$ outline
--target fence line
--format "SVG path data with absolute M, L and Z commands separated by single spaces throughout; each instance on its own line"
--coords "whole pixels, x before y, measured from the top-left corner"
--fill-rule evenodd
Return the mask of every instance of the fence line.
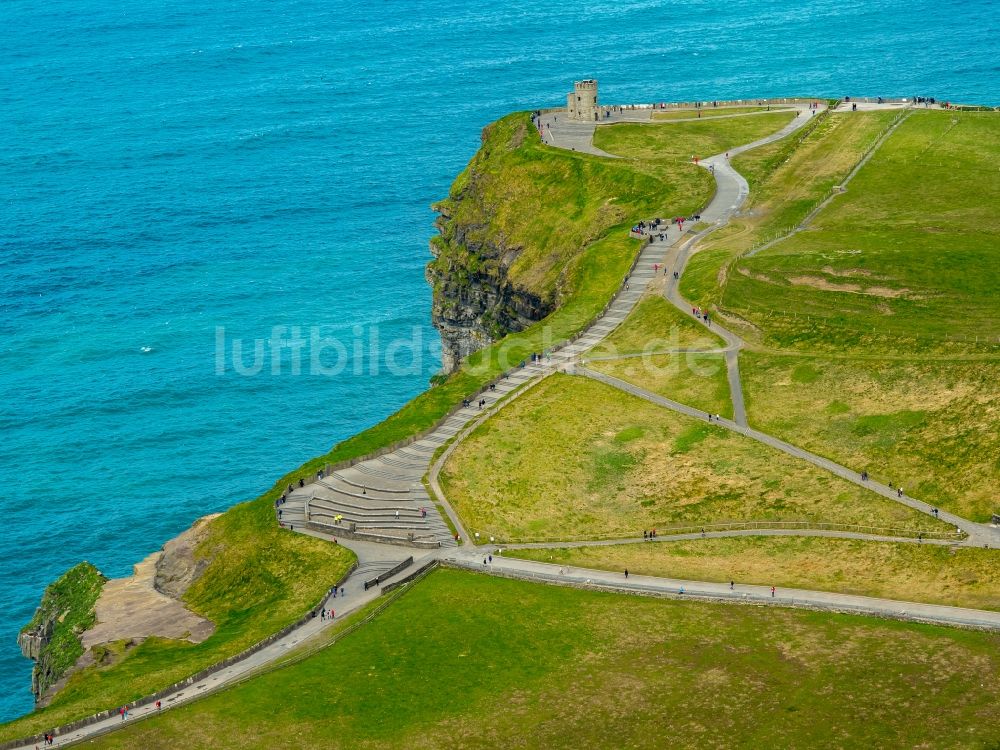
M 963 532 L 949 532 L 891 528 L 855 524 L 803 521 L 769 521 L 764 520 L 696 525 L 656 527 L 656 538 L 723 531 L 799 529 L 806 530 L 839 531 L 889 537 L 936 539 L 948 541 L 959 541 L 968 536 Z M 620 532 L 615 534 L 603 534 L 576 536 L 523 538 L 498 541 L 495 544 L 524 544 L 597 541 L 627 540 Z

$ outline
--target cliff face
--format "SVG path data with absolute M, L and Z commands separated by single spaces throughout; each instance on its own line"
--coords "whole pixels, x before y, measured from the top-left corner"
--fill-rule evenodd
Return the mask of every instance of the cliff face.
M 463 358 L 511 332 L 519 331 L 549 314 L 555 306 L 552 294 L 543 299 L 539 294 L 515 285 L 509 278 L 509 268 L 522 252 L 523 246 L 507 244 L 502 236 L 489 237 L 485 225 L 467 225 L 453 218 L 452 205 L 438 204 L 439 217 L 437 225 L 442 234 L 430 243 L 435 260 L 428 265 L 426 275 L 434 290 L 432 312 L 432 319 L 442 338 L 442 365 L 446 373 L 454 372 Z M 467 189 L 452 198 L 450 202 L 475 201 L 479 198 L 473 178 Z
M 517 332 L 553 313 L 574 291 L 574 275 L 587 248 L 618 226 L 626 242 L 628 215 L 647 215 L 669 189 L 652 171 L 636 171 L 627 160 L 599 159 L 543 146 L 528 113 L 512 113 L 483 129 L 480 149 L 454 183 L 447 199 L 436 204 L 438 234 L 431 242 L 432 259 L 425 273 L 434 290 L 432 318 L 442 337 L 444 370 L 450 372 L 457 368 L 462 358 L 511 332 Z
M 454 371 L 464 357 L 511 332 L 519 331 L 549 314 L 555 307 L 554 290 L 533 289 L 512 279 L 510 269 L 525 250 L 525 243 L 504 225 L 501 207 L 505 204 L 503 192 L 517 183 L 519 175 L 509 165 L 510 156 L 520 150 L 532 127 L 526 118 L 508 118 L 483 129 L 481 149 L 453 185 L 449 198 L 434 205 L 439 215 L 436 224 L 440 234 L 429 243 L 434 260 L 427 266 L 426 276 L 433 289 L 432 319 L 442 338 L 442 362 L 445 373 Z
M 94 605 L 107 579 L 93 566 L 85 562 L 72 568 L 46 588 L 39 607 L 31 621 L 19 634 L 18 643 L 23 655 L 35 661 L 32 676 L 32 691 L 37 701 L 69 669 L 83 652 L 80 636 L 95 622 Z

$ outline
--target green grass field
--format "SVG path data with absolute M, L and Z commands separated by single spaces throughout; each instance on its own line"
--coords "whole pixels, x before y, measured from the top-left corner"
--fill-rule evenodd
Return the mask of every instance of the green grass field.
M 792 137 L 740 154 L 731 163 L 747 179 L 751 189 L 746 211 L 700 243 L 698 252 L 691 258 L 681 282 L 681 291 L 688 300 L 705 307 L 720 302 L 727 267 L 738 255 L 764 242 L 784 234 L 803 219 L 829 192 L 832 187 L 841 183 L 864 154 L 865 150 L 890 123 L 896 113 L 875 111 L 844 114 L 825 114 L 817 117 Z
M 553 375 L 484 423 L 456 448 L 440 475 L 445 493 L 469 530 L 507 542 L 639 535 L 643 529 L 718 522 L 757 520 L 803 520 L 863 524 L 885 527 L 947 530 L 946 525 L 758 443 L 702 421 L 682 416 L 582 376 Z
M 778 586 L 783 589 L 798 588 L 1000 611 L 1000 550 L 945 547 L 931 544 L 891 543 L 816 537 L 735 537 L 580 548 L 505 550 L 505 555 L 558 564 L 617 571 L 628 569 L 631 573 L 681 579 Z
M 1000 513 L 996 490 L 1000 469 L 1000 390 L 1000 361 L 962 361 L 805 358 L 745 352 L 740 362 L 749 419 L 753 426 L 856 469 L 867 469 L 873 477 L 902 486 L 915 497 L 972 520 L 989 521 L 991 513 Z
M 425 748 L 732 747 L 993 747 L 1000 736 L 994 717 L 1000 697 L 1000 635 L 798 610 L 663 600 L 540 585 L 442 569 L 423 580 L 369 624 L 308 659 L 101 738 L 91 745 L 108 750 L 155 750 L 159 748 Z
M 758 116 L 659 124 L 622 123 L 597 128 L 594 137 L 594 145 L 606 152 L 636 160 L 652 162 L 689 163 L 692 156 L 707 157 L 755 141 L 781 129 L 796 117 L 794 112 L 776 112 Z M 688 169 L 706 172 L 691 163 Z
M 772 111 L 790 111 L 789 109 L 778 106 L 771 108 L 764 106 L 737 106 L 733 107 L 709 108 L 662 111 L 653 111 L 652 120 L 681 120 L 698 119 L 702 120 L 736 115 L 749 114 Z
M 1000 265 L 996 251 L 1000 245 L 1000 174 L 995 167 L 1000 155 L 1000 114 L 917 111 L 904 121 L 850 184 L 849 189 L 818 214 L 809 231 L 801 232 L 758 255 L 738 261 L 726 280 L 722 306 L 749 320 L 760 332 L 762 343 L 772 347 L 899 352 L 1000 350 Z
M 662 296 L 658 287 L 642 298 L 629 315 L 609 336 L 587 352 L 587 357 L 613 356 L 621 354 L 664 352 L 679 348 L 714 349 L 724 344 L 721 339 L 708 331 L 689 317 L 684 315 Z
M 655 355 L 622 359 L 596 361 L 587 364 L 589 368 L 615 377 L 671 399 L 709 413 L 732 417 L 732 404 L 723 355 L 685 353 L 673 355 Z

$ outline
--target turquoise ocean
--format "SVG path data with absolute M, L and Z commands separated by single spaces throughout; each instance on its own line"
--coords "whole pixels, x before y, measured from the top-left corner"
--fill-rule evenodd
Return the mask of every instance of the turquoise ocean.
M 440 363 L 424 272 L 433 217 L 430 209 L 478 147 L 481 126 L 512 110 L 559 105 L 575 78 L 597 77 L 604 102 L 627 102 L 791 95 L 924 95 L 965 102 L 1000 104 L 1000 6 L 986 1 L 736 0 L 476 3 L 453 1 L 351 3 L 335 0 L 97 2 L 93 0 L 4 0 L 0 7 L 0 499 L 3 517 L 0 574 L 0 721 L 30 710 L 30 663 L 17 652 L 16 632 L 30 617 L 45 585 L 77 561 L 88 559 L 109 576 L 119 576 L 197 518 L 257 495 L 287 470 L 387 415 L 422 390 Z M 251 370 L 258 338 L 264 355 L 259 374 L 241 374 L 232 363 L 233 343 L 242 343 L 242 371 Z M 376 336 L 384 346 L 402 338 L 394 369 L 371 345 Z M 309 360 L 317 345 L 288 346 L 315 333 L 323 340 L 320 374 Z

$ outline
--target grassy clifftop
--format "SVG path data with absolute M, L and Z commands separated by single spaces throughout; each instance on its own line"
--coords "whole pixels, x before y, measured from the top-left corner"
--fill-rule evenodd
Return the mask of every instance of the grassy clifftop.
M 455 259 L 449 252 L 479 253 L 490 248 L 500 252 L 495 261 L 506 266 L 508 282 L 542 298 L 552 298 L 566 263 L 580 254 L 581 250 L 616 226 L 646 218 L 665 206 L 675 206 L 677 211 L 694 210 L 712 193 L 710 176 L 694 168 L 658 173 L 641 162 L 605 159 L 547 147 L 541 141 L 527 113 L 516 113 L 500 119 L 483 130 L 482 147 L 455 181 L 447 199 L 436 204 L 444 220 L 438 223 L 443 233 L 434 245 L 446 255 L 433 263 L 434 271 L 445 271 L 444 264 Z
M 527 112 L 506 116 L 483 130 L 482 147 L 455 181 L 448 198 L 438 203 L 440 235 L 431 242 L 435 258 L 426 272 L 434 288 L 434 320 L 444 339 L 446 367 L 450 368 L 465 356 L 512 331 L 518 331 L 545 317 L 575 293 L 574 272 L 591 244 L 605 239 L 625 247 L 629 225 L 661 213 L 691 213 L 711 196 L 711 177 L 692 165 L 683 164 L 667 170 L 653 168 L 648 160 L 602 158 L 544 146 Z
M 32 677 L 32 691 L 39 697 L 70 668 L 84 652 L 79 636 L 95 622 L 94 607 L 106 579 L 94 566 L 86 562 L 82 562 L 69 570 L 46 588 L 39 607 L 32 619 L 20 632 L 18 641 L 24 655 L 36 661 Z

